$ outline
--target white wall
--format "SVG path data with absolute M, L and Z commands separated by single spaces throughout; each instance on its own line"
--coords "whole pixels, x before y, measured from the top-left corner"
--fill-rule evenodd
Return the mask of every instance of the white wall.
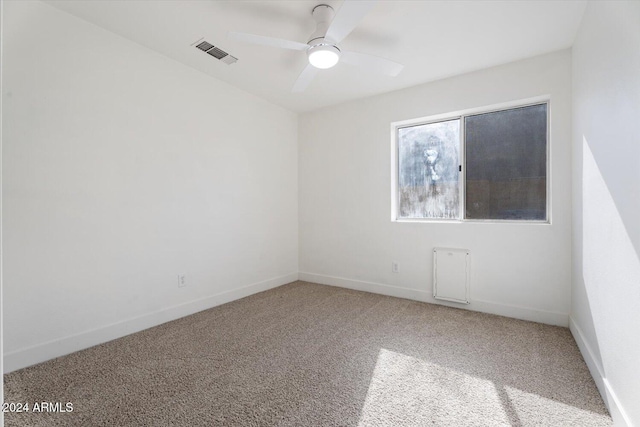
M 572 320 L 571 329 L 610 409 L 617 425 L 640 425 L 640 280 L 640 2 L 589 2 L 573 51 L 573 110 L 574 116 L 573 139 L 573 200 L 574 204 Z
M 465 248 L 471 250 L 471 309 L 561 325 L 568 325 L 571 275 L 571 63 L 570 50 L 555 53 L 353 102 L 302 115 L 299 124 L 299 146 L 300 278 L 432 302 L 432 248 L 437 247 Z M 390 220 L 391 193 L 390 182 L 390 123 L 398 121 L 501 103 L 550 94 L 551 122 L 552 224 L 446 223 L 395 223 Z M 391 261 L 399 262 L 400 273 L 391 273 Z
M 297 275 L 297 115 L 273 105 L 40 2 L 5 2 L 3 81 L 4 281 L 5 371 L 9 371 L 296 279 Z M 188 286 L 177 288 L 177 274 L 186 272 Z

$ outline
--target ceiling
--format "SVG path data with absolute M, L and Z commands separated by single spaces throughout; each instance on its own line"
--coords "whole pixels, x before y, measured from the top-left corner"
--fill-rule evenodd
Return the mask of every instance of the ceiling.
M 570 47 L 577 32 L 587 0 L 573 1 L 379 1 L 351 34 L 340 43 L 341 49 L 366 53 L 387 58 L 406 65 L 398 77 L 373 74 L 341 62 L 332 69 L 321 70 L 304 93 L 292 93 L 291 88 L 307 61 L 305 52 L 252 45 L 227 39 L 229 30 L 305 42 L 316 27 L 311 15 L 312 8 L 320 3 L 329 4 L 338 12 L 343 0 L 188 1 L 150 0 L 108 1 L 56 1 L 47 3 L 200 71 L 290 110 L 300 112 L 308 111 L 371 95 L 378 94 Z M 240 59 L 236 64 L 227 65 L 196 49 L 192 44 L 202 38 Z

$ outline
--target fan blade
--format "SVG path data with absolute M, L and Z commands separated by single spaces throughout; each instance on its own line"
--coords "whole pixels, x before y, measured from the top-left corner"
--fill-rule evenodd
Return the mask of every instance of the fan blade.
M 336 14 L 326 33 L 325 38 L 335 43 L 339 43 L 349 34 L 350 34 L 357 25 L 372 8 L 376 2 L 375 0 L 345 0 L 342 6 Z
M 317 73 L 318 69 L 310 64 L 308 64 L 300 74 L 293 87 L 291 92 L 301 92 L 305 90 L 311 82 Z
M 340 61 L 353 65 L 358 66 L 368 71 L 371 71 L 395 77 L 401 72 L 404 67 L 402 64 L 383 58 L 371 55 L 353 52 L 346 52 L 341 52 Z
M 237 32 L 228 32 L 228 38 L 234 40 L 267 46 L 302 51 L 308 50 L 309 45 L 293 41 L 263 36 Z

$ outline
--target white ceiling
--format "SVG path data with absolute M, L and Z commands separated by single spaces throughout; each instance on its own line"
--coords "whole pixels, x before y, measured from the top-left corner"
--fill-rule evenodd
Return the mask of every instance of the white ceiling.
M 321 70 L 304 93 L 292 93 L 291 88 L 306 63 L 306 53 L 252 45 L 226 39 L 227 31 L 238 31 L 305 42 L 316 27 L 311 15 L 312 8 L 320 3 L 329 4 L 339 12 L 342 0 L 234 1 L 189 0 L 69 1 L 47 1 L 52 5 L 221 80 L 293 111 L 308 111 L 354 99 L 390 91 L 570 47 L 577 32 L 587 1 L 379 1 L 361 23 L 339 46 L 343 49 L 381 56 L 405 64 L 405 69 L 396 77 L 379 76 L 342 63 L 329 70 Z M 240 59 L 237 63 L 229 66 L 196 49 L 192 44 L 201 37 Z

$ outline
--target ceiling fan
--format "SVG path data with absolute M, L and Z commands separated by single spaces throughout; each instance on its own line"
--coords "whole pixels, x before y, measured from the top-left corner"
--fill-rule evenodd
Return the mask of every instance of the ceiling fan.
M 340 61 L 361 67 L 367 70 L 391 76 L 397 76 L 403 68 L 402 64 L 383 58 L 366 54 L 341 50 L 338 45 L 358 24 L 374 5 L 376 1 L 358 0 L 345 0 L 337 15 L 331 6 L 324 4 L 319 4 L 312 9 L 312 16 L 316 23 L 316 30 L 305 43 L 239 32 L 229 32 L 228 37 L 234 40 L 273 47 L 302 51 L 306 51 L 309 63 L 300 74 L 292 88 L 293 92 L 303 92 L 313 79 L 319 69 L 331 68 Z

